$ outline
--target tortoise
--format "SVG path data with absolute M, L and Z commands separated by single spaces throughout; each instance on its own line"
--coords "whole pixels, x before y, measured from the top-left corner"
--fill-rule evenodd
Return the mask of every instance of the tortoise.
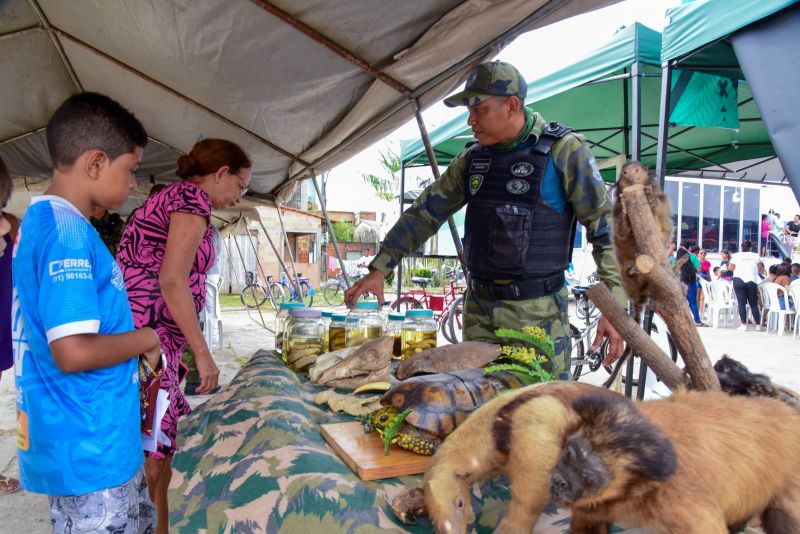
M 503 390 L 517 388 L 527 384 L 513 372 L 501 371 L 486 375 L 481 367 L 457 371 L 418 376 L 404 380 L 385 393 L 380 402 L 385 406 L 362 419 L 366 432 L 376 429 L 384 439 L 385 453 L 388 453 L 388 443 L 394 443 L 403 448 L 422 455 L 432 455 L 443 439 L 448 435 L 475 410 Z

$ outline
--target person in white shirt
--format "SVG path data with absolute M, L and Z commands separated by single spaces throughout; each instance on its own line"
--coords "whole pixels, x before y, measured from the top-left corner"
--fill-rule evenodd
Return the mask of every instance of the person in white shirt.
M 727 268 L 733 272 L 733 288 L 737 298 L 738 308 L 741 324 L 738 329 L 747 330 L 747 317 L 745 304 L 748 303 L 756 324 L 756 330 L 761 330 L 760 321 L 760 313 L 757 302 L 757 285 L 760 281 L 758 266 L 760 262 L 759 256 L 751 251 L 752 245 L 751 241 L 744 241 L 741 247 L 741 252 L 733 254 Z
M 371 247 L 367 247 L 364 253 L 356 262 L 356 266 L 358 270 L 358 275 L 363 276 L 369 273 L 368 267 L 374 258 Z

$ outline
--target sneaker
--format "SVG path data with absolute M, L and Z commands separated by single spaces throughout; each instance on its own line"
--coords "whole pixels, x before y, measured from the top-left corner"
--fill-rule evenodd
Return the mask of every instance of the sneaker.
M 763 331 L 764 329 L 764 327 L 760 325 L 756 325 L 755 330 L 758 331 Z
M 740 324 L 739 328 L 738 326 L 737 329 L 739 331 L 747 331 L 748 329 L 746 324 Z

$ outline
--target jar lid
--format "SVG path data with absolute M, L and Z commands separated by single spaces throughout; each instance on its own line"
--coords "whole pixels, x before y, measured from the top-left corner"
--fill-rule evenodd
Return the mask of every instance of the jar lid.
M 378 310 L 378 301 L 360 301 L 356 303 L 355 309 L 366 310 Z
M 390 321 L 403 321 L 405 317 L 405 314 L 397 312 L 390 312 L 388 317 Z
M 332 317 L 332 321 L 338 322 L 342 322 L 346 321 L 347 314 L 343 313 L 334 313 Z
M 321 315 L 321 311 L 317 309 L 303 307 L 299 308 L 292 309 L 290 313 L 293 318 L 319 318 Z
M 410 309 L 406 311 L 406 318 L 429 318 L 433 317 L 433 311 L 429 309 Z
M 334 314 L 334 312 L 330 311 L 322 311 L 321 315 L 322 315 L 323 318 L 331 318 Z
M 304 303 L 298 302 L 285 302 L 280 304 L 280 310 L 284 310 L 285 309 L 289 310 L 299 308 L 305 307 Z

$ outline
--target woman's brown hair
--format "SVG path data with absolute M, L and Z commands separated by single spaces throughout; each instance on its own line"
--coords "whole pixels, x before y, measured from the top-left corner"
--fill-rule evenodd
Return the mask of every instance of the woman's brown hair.
M 241 147 L 230 141 L 222 139 L 213 139 L 209 138 L 196 143 L 189 154 L 183 155 L 178 159 L 176 175 L 184 180 L 194 176 L 201 176 L 214 173 L 222 166 L 229 166 L 231 174 L 238 174 L 242 168 L 252 168 L 252 163 Z

